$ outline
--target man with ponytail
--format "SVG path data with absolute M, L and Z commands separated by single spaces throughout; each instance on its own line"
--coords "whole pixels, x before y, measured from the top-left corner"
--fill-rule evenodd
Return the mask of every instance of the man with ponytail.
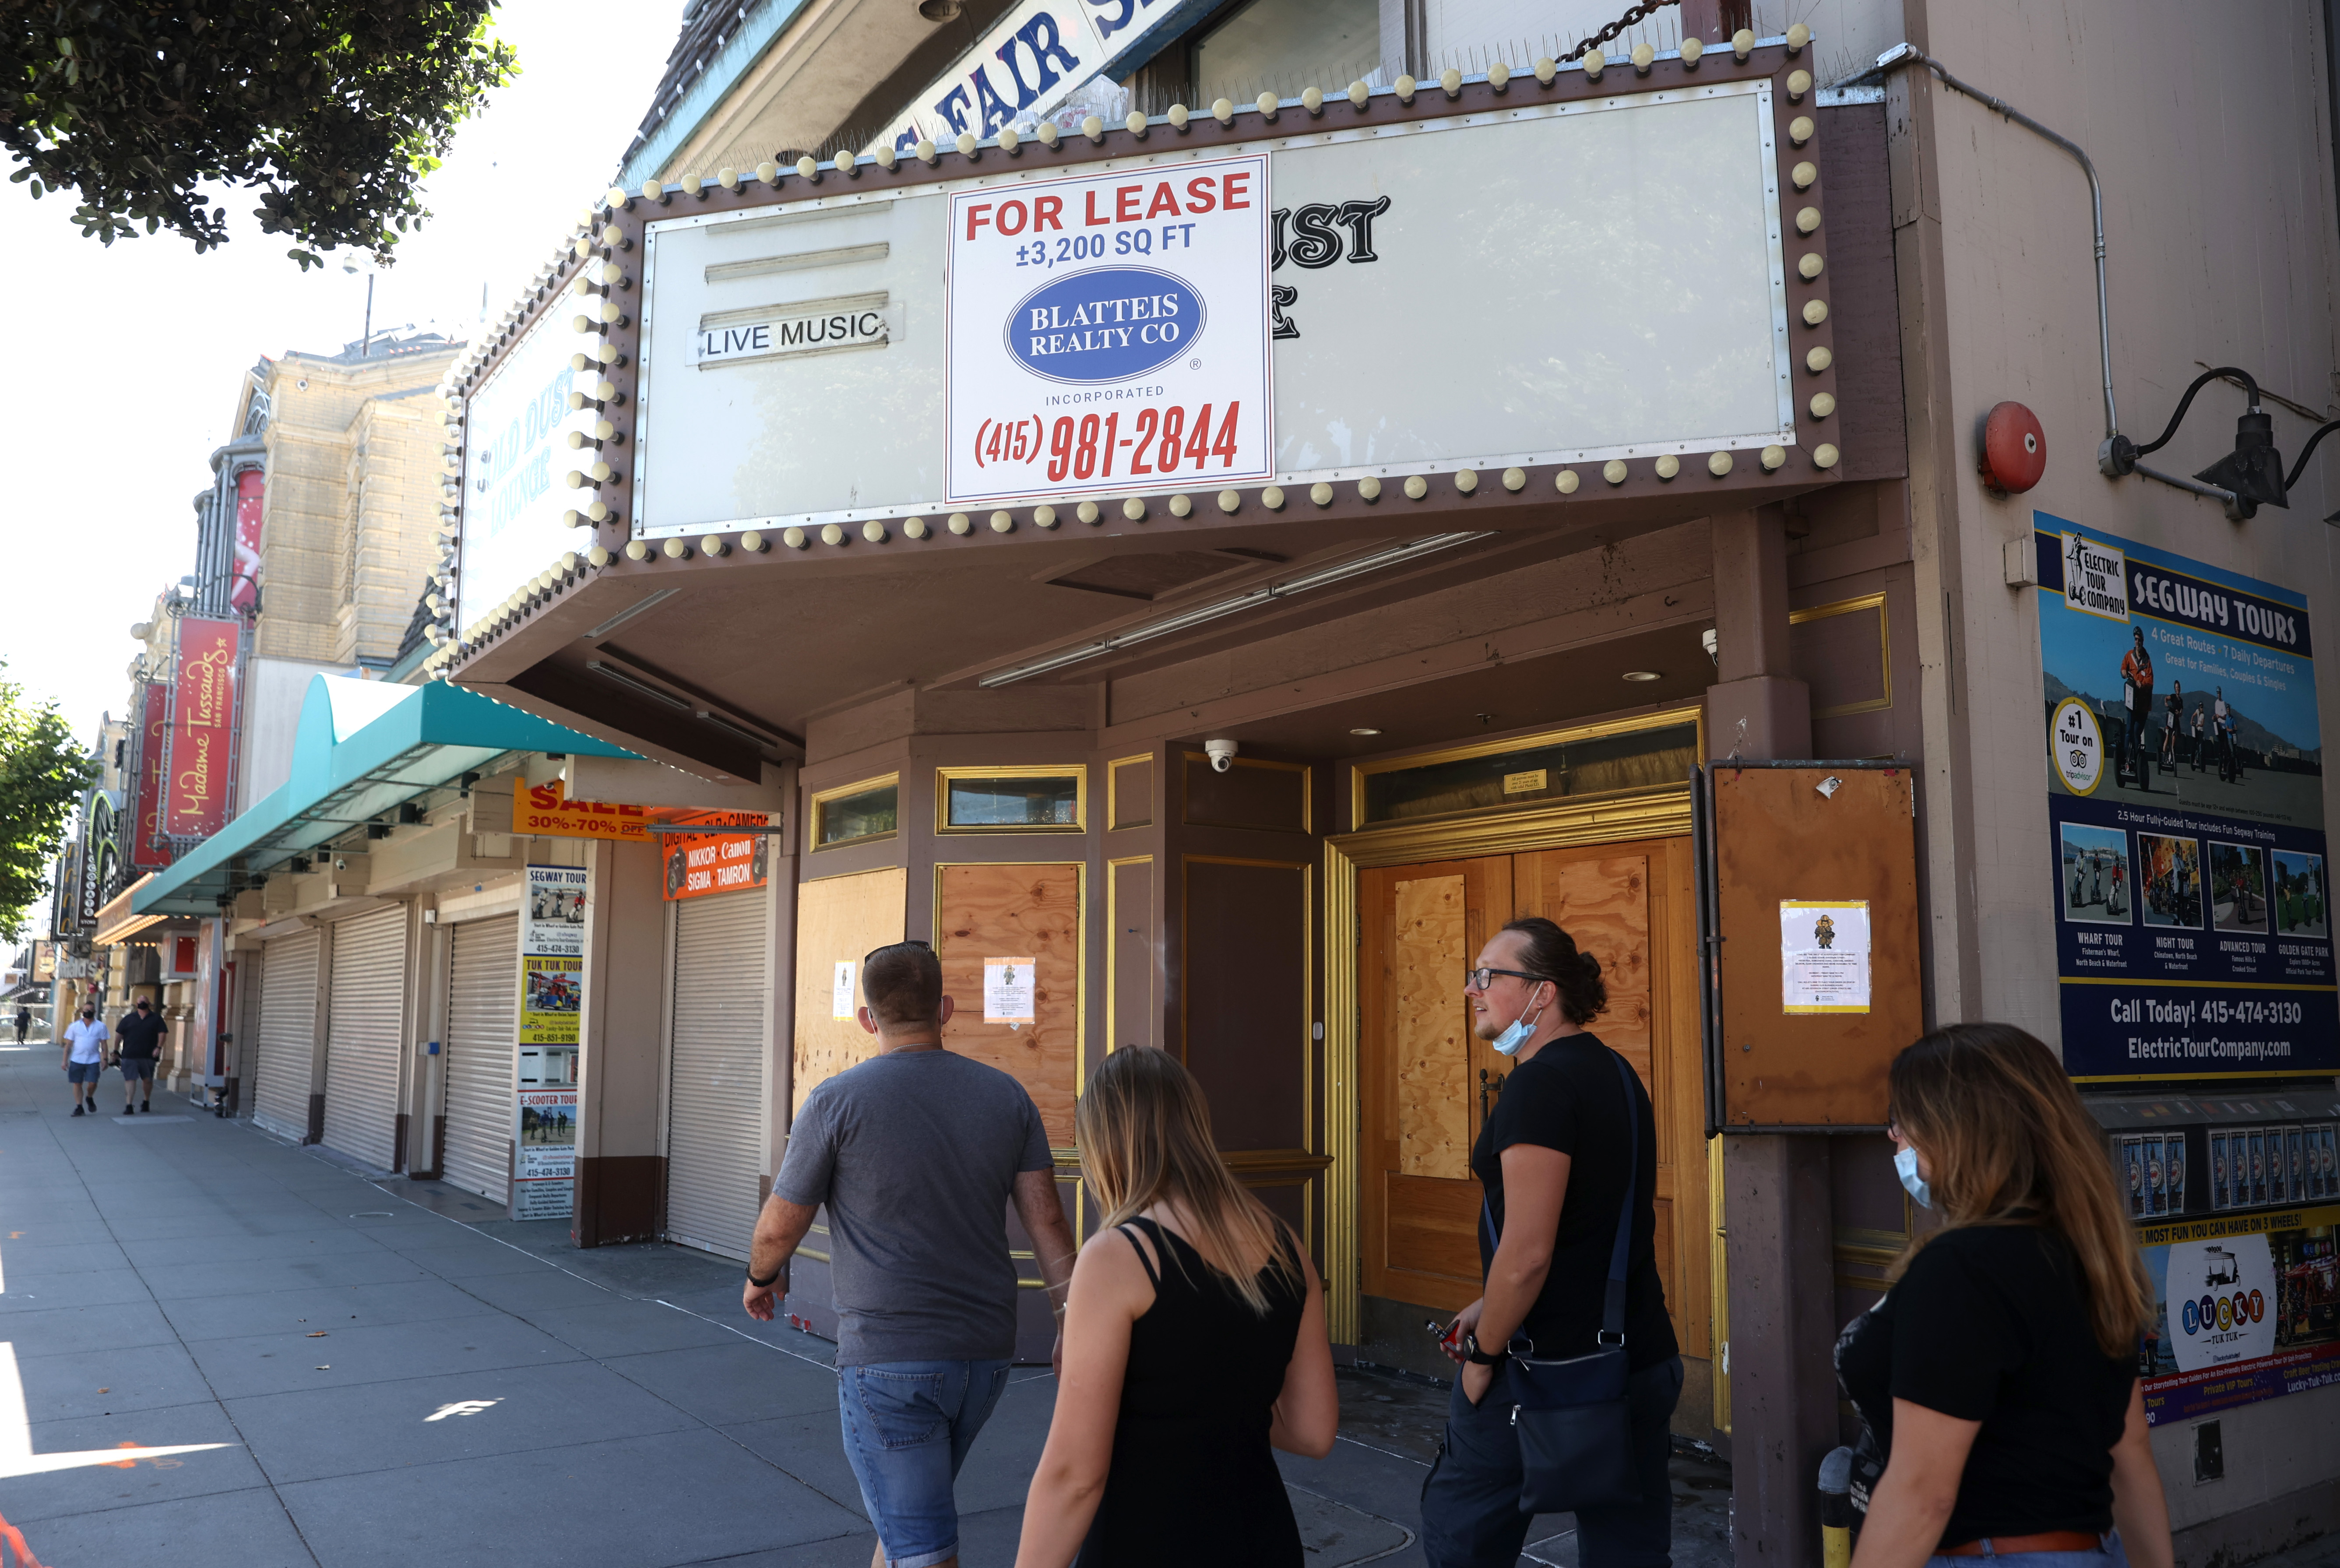
M 1423 1549 L 1432 1568 L 1512 1568 L 1532 1519 L 1522 1508 L 1525 1472 L 1503 1368 L 1511 1354 L 1547 1361 L 1592 1355 L 1602 1345 L 1607 1285 L 1621 1216 L 1627 1231 L 1623 1327 L 1634 1496 L 1575 1511 L 1580 1568 L 1666 1568 L 1671 1561 L 1670 1424 L 1683 1374 L 1657 1266 L 1655 1243 L 1656 1131 L 1651 1104 L 1642 1082 L 1587 1027 L 1607 1006 L 1601 963 L 1549 918 L 1513 919 L 1484 945 L 1463 986 L 1477 1037 L 1516 1061 L 1472 1150 L 1471 1167 L 1487 1196 L 1479 1228 L 1485 1294 L 1458 1315 L 1443 1345 L 1461 1366 L 1440 1453 L 1423 1494 Z
M 1899 1176 L 1913 1199 L 1941 1216 L 1941 1227 L 1912 1242 L 1886 1295 L 1839 1336 L 1839 1379 L 1864 1425 L 1855 1461 L 1855 1501 L 1866 1508 L 1852 1568 L 1962 1568 L 1955 1559 L 1993 1557 L 2014 1568 L 2171 1568 L 2172 1537 L 2136 1373 L 2139 1336 L 2152 1319 L 2153 1296 L 2101 1136 L 2050 1050 L 2010 1024 L 1946 1025 L 1904 1050 L 1890 1067 L 1889 1111 Z

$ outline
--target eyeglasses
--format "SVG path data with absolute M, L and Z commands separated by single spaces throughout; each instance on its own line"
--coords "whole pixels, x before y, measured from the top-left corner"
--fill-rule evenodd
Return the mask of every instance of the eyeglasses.
M 930 952 L 934 950 L 929 943 L 920 939 L 906 939 L 896 943 L 886 944 L 867 953 L 862 962 L 865 967 L 877 957 L 881 954 L 897 948 L 910 948 Z
M 1546 983 L 1550 978 L 1522 971 L 1487 967 L 1482 967 L 1465 971 L 1465 989 L 1483 992 L 1490 987 L 1492 977 L 1500 975 L 1510 976 L 1536 983 Z

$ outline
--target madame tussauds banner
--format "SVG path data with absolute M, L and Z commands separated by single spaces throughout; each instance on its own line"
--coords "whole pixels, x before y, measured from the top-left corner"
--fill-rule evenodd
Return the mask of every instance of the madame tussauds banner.
M 2313 639 L 2305 598 L 2293 591 L 2038 512 L 2035 517 L 2064 1062 L 2076 1079 L 2168 1078 L 2333 1071 L 2340 1066 L 2340 996 L 2335 996 Z

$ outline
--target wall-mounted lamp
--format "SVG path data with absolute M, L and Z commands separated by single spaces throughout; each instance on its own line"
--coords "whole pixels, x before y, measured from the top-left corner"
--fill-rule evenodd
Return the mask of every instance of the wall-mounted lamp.
M 2222 500 L 2231 518 L 2239 521 L 2254 516 L 2260 503 L 2287 508 L 2286 485 L 2281 457 L 2273 442 L 2271 417 L 2262 412 L 2256 379 L 2238 367 L 2220 367 L 2205 372 L 2189 385 L 2159 437 L 2141 446 L 2117 432 L 2108 438 L 2099 452 L 2099 467 L 2110 478 L 2137 472 L 2168 484 Z M 2162 448 L 2174 437 L 2198 391 L 2214 379 L 2233 378 L 2243 382 L 2249 402 L 2238 420 L 2234 451 L 2195 475 L 2195 484 L 2156 471 L 2138 461 Z

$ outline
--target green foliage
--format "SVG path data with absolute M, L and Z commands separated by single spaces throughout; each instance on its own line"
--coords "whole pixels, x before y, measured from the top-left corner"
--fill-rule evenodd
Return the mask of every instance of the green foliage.
M 14 943 L 22 934 L 26 912 L 40 896 L 76 803 L 98 775 L 98 765 L 85 755 L 53 703 L 35 710 L 26 703 L 20 685 L 0 679 L 0 938 Z
M 200 0 L 174 5 L 102 0 L 15 0 L 0 24 L 0 141 L 22 165 L 10 176 L 39 195 L 74 186 L 82 197 L 74 220 L 104 243 L 167 227 L 205 252 L 226 242 L 225 208 L 208 205 L 222 184 L 256 188 L 263 231 L 293 237 L 291 255 L 304 270 L 332 248 L 361 246 L 386 262 L 400 235 L 428 218 L 418 187 L 447 153 L 457 127 L 517 73 L 513 51 L 490 35 L 491 0 Z

